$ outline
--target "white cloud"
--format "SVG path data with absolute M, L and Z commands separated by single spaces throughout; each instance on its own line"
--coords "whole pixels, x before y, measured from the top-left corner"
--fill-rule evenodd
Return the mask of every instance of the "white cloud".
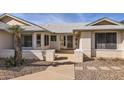
M 19 17 L 20 17 L 29 21 L 32 22 L 39 24 L 53 23 L 66 23 L 71 21 L 73 20 L 68 19 L 66 14 L 66 17 L 65 14 L 58 14 L 54 13 L 56 14 L 52 13 L 53 14 L 47 13 L 48 14 L 40 13 L 30 13 L 32 14 L 26 13 L 21 13 L 23 14 L 19 13 L 15 13 L 17 14 L 12 14 Z
M 81 13 L 78 13 L 76 14 L 79 19 L 83 22 L 85 22 L 87 20 L 85 15 Z
M 50 14 L 46 15 L 42 18 L 45 18 L 43 21 L 47 23 L 65 23 L 66 21 L 62 16 L 53 14 Z

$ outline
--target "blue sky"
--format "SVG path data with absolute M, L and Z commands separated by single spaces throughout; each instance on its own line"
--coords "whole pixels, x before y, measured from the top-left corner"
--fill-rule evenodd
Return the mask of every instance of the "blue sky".
M 103 17 L 108 17 L 117 21 L 119 21 L 124 20 L 124 13 L 16 13 L 14 14 L 15 13 L 11 14 L 21 18 L 34 23 L 38 24 L 42 24 L 55 23 L 76 23 L 87 22 L 91 22 Z

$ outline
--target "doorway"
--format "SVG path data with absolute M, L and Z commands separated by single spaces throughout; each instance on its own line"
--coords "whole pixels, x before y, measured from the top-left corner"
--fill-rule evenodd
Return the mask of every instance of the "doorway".
M 67 48 L 72 49 L 73 47 L 73 35 L 67 35 Z

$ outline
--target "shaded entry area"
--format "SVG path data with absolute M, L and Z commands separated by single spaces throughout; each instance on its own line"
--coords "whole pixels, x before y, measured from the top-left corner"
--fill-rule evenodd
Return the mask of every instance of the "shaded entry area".
M 61 35 L 60 40 L 60 45 L 61 49 L 73 49 L 73 44 L 74 38 L 73 40 L 73 35 Z
M 73 36 L 71 35 L 67 35 L 67 48 L 73 48 Z

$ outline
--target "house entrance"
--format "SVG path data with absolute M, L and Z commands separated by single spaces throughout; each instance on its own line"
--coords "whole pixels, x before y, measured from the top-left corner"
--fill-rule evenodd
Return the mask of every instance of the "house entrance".
M 67 48 L 73 48 L 73 36 L 71 35 L 67 35 Z
M 61 49 L 73 49 L 73 35 L 62 35 L 61 38 Z

